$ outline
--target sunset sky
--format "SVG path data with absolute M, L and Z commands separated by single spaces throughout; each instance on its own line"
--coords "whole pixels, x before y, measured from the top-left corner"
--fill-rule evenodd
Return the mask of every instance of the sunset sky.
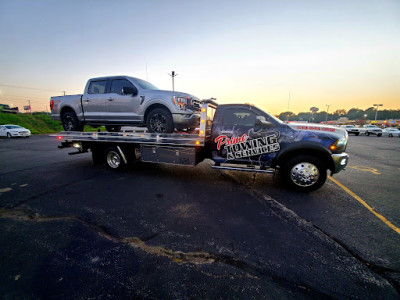
M 162 89 L 172 89 L 170 73 L 173 69 L 178 75 L 175 80 L 175 89 L 202 98 L 216 97 L 218 103 L 234 103 L 249 102 L 274 114 L 289 110 L 297 113 L 315 106 L 324 112 L 330 104 L 329 112 L 355 107 L 365 109 L 376 103 L 384 104 L 381 109 L 400 109 L 400 1 L 320 1 L 202 1 L 198 0 L 184 1 L 88 1 L 49 1 L 0 0 L 0 102 L 21 107 L 31 101 L 33 110 L 46 111 L 50 96 L 81 93 L 88 78 L 111 75 L 129 75 L 147 80 Z

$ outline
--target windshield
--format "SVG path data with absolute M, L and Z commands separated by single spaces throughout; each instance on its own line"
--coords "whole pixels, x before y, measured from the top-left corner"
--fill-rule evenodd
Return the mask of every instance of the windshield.
M 12 129 L 21 128 L 20 126 L 14 125 L 7 125 L 9 126 L 4 126 L 8 129 Z
M 150 83 L 146 81 L 140 79 L 134 78 L 133 77 L 134 82 L 138 85 L 139 85 L 140 88 L 150 90 L 160 90 L 157 87 Z

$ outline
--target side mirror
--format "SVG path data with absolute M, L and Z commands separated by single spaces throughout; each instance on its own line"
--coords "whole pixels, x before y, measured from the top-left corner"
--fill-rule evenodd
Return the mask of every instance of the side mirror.
M 133 87 L 123 87 L 122 92 L 124 93 L 122 94 L 136 96 L 138 93 L 137 89 Z
M 257 116 L 256 119 L 255 125 L 258 125 L 263 127 L 268 128 L 272 127 L 272 123 L 268 121 L 267 122 L 264 116 Z

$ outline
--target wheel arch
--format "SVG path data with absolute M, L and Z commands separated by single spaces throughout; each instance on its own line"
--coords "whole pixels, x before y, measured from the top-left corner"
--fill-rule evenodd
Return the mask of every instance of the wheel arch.
M 274 166 L 275 167 L 279 166 L 280 168 L 287 161 L 293 157 L 301 155 L 307 155 L 316 157 L 320 159 L 325 163 L 327 168 L 332 171 L 335 169 L 334 162 L 332 158 L 332 153 L 320 144 L 309 142 L 301 142 L 299 143 L 293 144 L 283 148 L 276 158 Z
M 74 115 L 77 115 L 76 111 L 71 107 L 69 106 L 66 106 L 62 107 L 62 108 L 60 112 L 60 117 L 61 119 L 63 115 L 68 112 L 72 112 L 76 114 Z
M 150 112 L 154 109 L 159 108 L 165 109 L 167 110 L 172 114 L 170 109 L 165 105 L 158 103 L 154 103 L 156 104 L 153 104 L 146 108 L 144 115 L 144 123 L 146 123 L 147 117 Z

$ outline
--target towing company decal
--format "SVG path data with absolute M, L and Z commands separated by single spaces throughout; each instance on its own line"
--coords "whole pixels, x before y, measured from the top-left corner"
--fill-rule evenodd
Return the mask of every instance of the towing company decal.
M 276 135 L 271 135 L 254 139 L 249 139 L 248 134 L 244 134 L 240 137 L 235 137 L 229 138 L 225 135 L 221 135 L 214 139 L 217 144 L 217 148 L 219 151 L 223 145 L 227 152 L 227 159 L 239 159 L 241 158 L 255 156 L 268 153 L 276 152 L 280 150 L 280 146 Z
M 303 130 L 320 131 L 331 132 L 335 132 L 335 130 L 336 129 L 327 127 L 311 126 L 304 126 L 298 125 L 295 127 L 299 130 Z

